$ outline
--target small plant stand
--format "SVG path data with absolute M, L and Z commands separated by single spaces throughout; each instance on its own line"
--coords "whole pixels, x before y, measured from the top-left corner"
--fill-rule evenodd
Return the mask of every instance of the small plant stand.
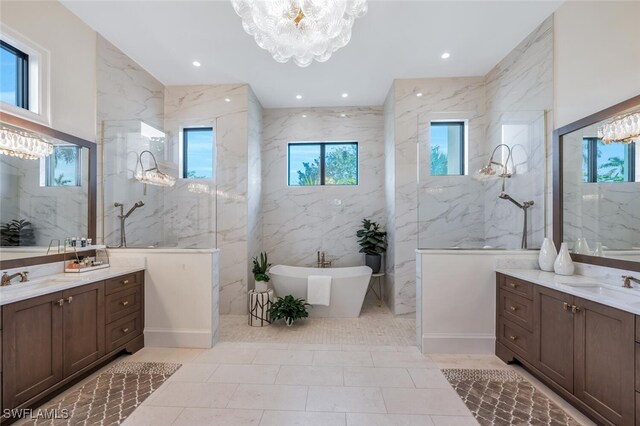
M 384 284 L 385 273 L 380 273 L 372 274 L 369 285 L 367 291 L 367 295 L 371 291 L 374 293 L 378 301 L 378 306 L 382 307 L 383 295 L 382 293 Z M 378 288 L 376 292 L 374 285 L 377 284 Z
M 249 314 L 248 325 L 256 327 L 262 327 L 271 324 L 271 319 L 269 314 L 269 310 L 275 298 L 274 293 L 272 289 L 262 292 L 257 292 L 254 290 L 249 290 Z

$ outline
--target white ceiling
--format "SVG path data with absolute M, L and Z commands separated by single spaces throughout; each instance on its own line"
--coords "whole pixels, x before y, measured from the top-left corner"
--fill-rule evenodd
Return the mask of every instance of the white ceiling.
M 339 50 L 325 63 L 314 63 L 306 68 L 300 68 L 291 62 L 284 64 L 275 62 L 268 52 L 259 48 L 252 37 L 245 33 L 229 1 L 192 1 L 184 0 L 162 1 L 86 1 L 61 0 L 64 5 L 166 85 L 249 83 L 264 107 L 382 105 L 393 79 L 399 78 L 470 76 L 484 75 L 560 5 L 561 1 L 416 1 L 370 0 L 368 13 L 355 22 L 351 43 Z M 445 61 L 439 57 L 445 51 L 451 52 L 451 58 Z M 203 65 L 196 69 L 192 64 L 195 59 Z M 296 93 L 304 96 L 300 101 L 295 98 Z M 350 94 L 345 100 L 341 96 L 343 92 Z

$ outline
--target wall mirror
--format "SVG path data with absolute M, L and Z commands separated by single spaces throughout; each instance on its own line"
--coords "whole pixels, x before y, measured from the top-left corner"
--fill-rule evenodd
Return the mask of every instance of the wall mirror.
M 0 189 L 1 196 L 0 211 L 0 269 L 57 261 L 61 258 L 66 238 L 90 238 L 95 244 L 96 232 L 96 144 L 5 113 L 0 113 Z
M 554 133 L 554 192 L 554 241 L 557 246 L 562 242 L 567 242 L 575 261 L 631 270 L 640 270 L 640 145 L 640 95 L 558 129 Z

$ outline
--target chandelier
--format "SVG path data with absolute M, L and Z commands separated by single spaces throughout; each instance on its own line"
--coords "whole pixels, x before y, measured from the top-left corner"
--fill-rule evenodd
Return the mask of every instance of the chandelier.
M 601 139 L 604 144 L 609 144 L 613 142 L 629 143 L 637 141 L 640 141 L 640 112 L 635 112 L 617 117 L 599 127 L 597 131 L 598 138 Z
M 0 154 L 12 156 L 24 159 L 37 159 L 45 157 L 52 154 L 54 147 L 51 143 L 47 142 L 34 133 L 10 126 L 4 124 L 0 124 Z
M 135 178 L 142 183 L 159 186 L 171 187 L 176 183 L 176 178 L 165 173 L 159 170 L 154 154 L 147 150 L 144 150 L 139 154 L 134 175 Z M 154 166 L 145 170 L 142 161 L 142 157 L 145 152 L 149 154 L 153 160 Z
M 314 59 L 319 62 L 327 61 L 335 51 L 343 47 L 350 41 L 352 28 L 355 19 L 364 15 L 367 10 L 366 0 L 230 0 L 236 12 L 242 19 L 243 27 L 247 33 L 253 36 L 260 47 L 270 52 L 276 61 L 285 63 L 292 59 L 300 67 L 309 66 Z

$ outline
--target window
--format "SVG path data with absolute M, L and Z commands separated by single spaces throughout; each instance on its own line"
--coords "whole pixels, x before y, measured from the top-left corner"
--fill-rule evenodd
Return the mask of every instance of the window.
M 431 176 L 440 176 L 465 175 L 465 125 L 464 121 L 432 121 L 430 127 L 430 142 L 431 162 L 430 166 Z
M 25 109 L 29 109 L 29 58 L 27 54 L 9 44 L 4 41 L 0 40 L 0 101 Z
M 190 179 L 200 179 L 213 178 L 214 150 L 214 139 L 213 128 L 185 128 L 183 131 L 183 170 L 182 177 Z
M 619 143 L 603 144 L 601 140 L 594 137 L 583 138 L 583 156 L 582 165 L 583 181 L 590 183 L 615 182 L 634 182 L 636 179 L 635 165 L 636 161 L 636 148 L 635 143 L 625 144 Z
M 60 186 L 82 186 L 81 163 L 81 147 L 76 145 L 56 145 L 54 149 L 53 153 L 44 159 L 45 185 L 49 187 Z
M 290 143 L 288 147 L 288 186 L 344 185 L 358 185 L 358 142 L 322 142 L 320 143 Z

